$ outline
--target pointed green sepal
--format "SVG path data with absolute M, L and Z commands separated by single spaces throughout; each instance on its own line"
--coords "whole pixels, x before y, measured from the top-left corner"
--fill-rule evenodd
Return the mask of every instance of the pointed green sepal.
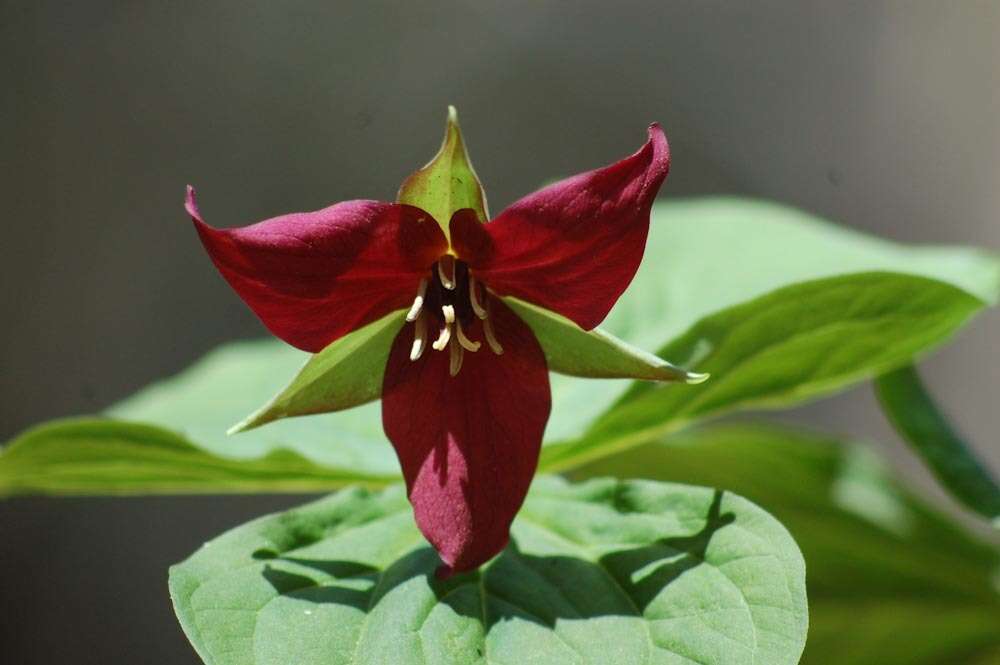
M 405 311 L 396 311 L 339 339 L 311 357 L 287 387 L 265 405 L 229 430 L 229 434 L 249 430 L 282 418 L 331 412 L 347 409 L 378 399 L 381 395 L 384 372 L 390 349 L 405 320 Z
M 693 384 L 701 383 L 709 378 L 708 374 L 689 372 L 643 350 L 636 348 L 598 328 L 586 331 L 561 315 L 514 298 L 503 299 L 532 330 L 543 348 L 550 371 L 575 376 L 594 378 L 626 378 L 656 381 L 677 381 Z
M 423 167 L 408 177 L 400 187 L 397 197 L 397 202 L 418 207 L 432 215 L 449 237 L 449 224 L 452 214 L 458 210 L 468 208 L 474 210 L 482 222 L 489 219 L 485 193 L 468 156 L 457 118 L 457 112 L 454 106 L 449 106 L 444 140 L 437 154 Z

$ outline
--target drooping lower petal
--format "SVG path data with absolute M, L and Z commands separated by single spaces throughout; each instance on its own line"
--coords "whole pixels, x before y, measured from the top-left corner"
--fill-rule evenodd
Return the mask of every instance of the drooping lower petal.
M 660 126 L 654 124 L 649 127 L 647 143 L 634 154 L 608 167 L 570 177 L 517 201 L 489 223 L 479 224 L 473 215 L 460 211 L 452 217 L 450 232 L 452 244 L 458 254 L 483 281 L 497 294 L 514 296 L 559 313 L 588 330 L 599 324 L 631 281 L 642 259 L 648 228 L 651 205 L 669 169 L 669 147 Z
M 438 575 L 471 570 L 501 551 L 508 542 L 510 525 L 524 499 L 534 473 L 551 402 L 547 370 L 542 350 L 528 327 L 497 298 L 489 303 L 492 332 L 502 343 L 502 356 L 482 344 L 478 351 L 465 353 L 459 372 L 451 377 L 450 351 L 427 350 L 416 362 L 410 359 L 413 328 L 407 325 L 398 335 L 388 360 L 383 387 L 383 426 L 398 455 L 419 529 L 437 550 L 444 563 Z M 465 326 L 468 337 L 483 340 L 483 325 L 477 318 Z
M 242 228 L 217 229 L 205 224 L 196 205 L 193 188 L 188 188 L 186 207 L 211 258 L 222 275 L 275 335 L 304 351 L 317 352 L 336 339 L 391 312 L 409 305 L 419 284 L 437 258 L 447 250 L 447 241 L 438 224 L 422 210 L 411 206 L 364 200 L 343 202 L 315 212 L 286 214 Z

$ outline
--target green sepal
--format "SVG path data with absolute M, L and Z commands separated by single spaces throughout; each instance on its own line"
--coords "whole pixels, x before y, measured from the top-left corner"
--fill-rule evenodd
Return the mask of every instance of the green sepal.
M 445 135 L 438 153 L 423 167 L 411 175 L 402 183 L 397 196 L 397 202 L 417 207 L 432 215 L 449 238 L 449 223 L 453 213 L 461 209 L 473 209 L 482 222 L 489 219 L 485 193 L 469 158 L 457 119 L 457 112 L 454 106 L 449 106 Z
M 230 434 L 246 431 L 282 418 L 339 411 L 361 405 L 380 398 L 387 359 L 393 342 L 405 321 L 405 312 L 400 309 L 337 340 L 310 358 L 287 387 L 266 404 L 229 430 Z
M 681 381 L 691 384 L 701 383 L 709 378 L 708 374 L 689 372 L 645 351 L 637 348 L 598 328 L 588 331 L 584 330 L 568 319 L 554 312 L 514 298 L 503 299 L 532 330 L 542 347 L 550 371 L 573 376 L 604 379 L 625 378 L 656 381 Z

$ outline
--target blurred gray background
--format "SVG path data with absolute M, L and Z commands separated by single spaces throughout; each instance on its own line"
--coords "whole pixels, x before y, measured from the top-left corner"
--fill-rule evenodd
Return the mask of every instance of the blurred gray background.
M 392 198 L 399 182 L 436 150 L 447 103 L 457 104 L 470 149 L 495 211 L 552 177 L 601 165 L 639 146 L 647 122 L 660 120 L 672 142 L 673 168 L 662 195 L 670 197 L 725 192 L 773 198 L 900 241 L 964 243 L 1000 248 L 1000 3 L 992 2 L 524 2 L 282 2 L 151 3 L 147 2 L 0 2 L 3 237 L 0 250 L 0 441 L 41 419 L 96 411 L 154 379 L 175 372 L 221 341 L 266 333 L 206 260 L 181 206 L 184 184 L 197 184 L 204 214 L 217 226 L 240 225 L 285 211 L 314 209 L 345 198 Z M 14 664 L 198 663 L 173 618 L 166 595 L 166 568 L 217 532 L 253 516 L 301 501 L 301 496 L 167 499 L 14 500 L 0 503 L 0 662 Z M 929 362 L 933 390 L 985 455 L 999 466 L 1000 313 L 984 316 Z M 882 421 L 866 388 L 796 412 L 797 420 L 881 441 L 913 482 L 930 484 Z

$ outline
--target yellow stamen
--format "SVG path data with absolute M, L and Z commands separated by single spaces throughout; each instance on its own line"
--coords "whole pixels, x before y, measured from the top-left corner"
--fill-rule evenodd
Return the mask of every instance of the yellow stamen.
M 427 336 L 427 316 L 419 316 L 416 320 L 414 328 L 414 338 L 410 354 L 410 360 L 415 361 L 420 358 L 426 346 Z
M 432 344 L 432 348 L 438 351 L 443 351 L 450 341 L 452 324 L 446 324 L 441 330 L 439 336 L 436 341 Z
M 420 282 L 416 296 L 406 316 L 406 320 L 411 322 L 417 320 L 422 308 L 425 297 L 428 280 L 424 277 Z
M 468 339 L 464 332 L 460 322 L 456 322 L 455 327 L 455 333 L 460 346 L 471 352 L 477 352 L 482 344 L 479 342 L 474 342 Z
M 451 324 L 454 323 L 455 319 L 454 307 L 451 305 L 443 305 L 442 308 L 442 312 L 444 317 L 447 324 Z

